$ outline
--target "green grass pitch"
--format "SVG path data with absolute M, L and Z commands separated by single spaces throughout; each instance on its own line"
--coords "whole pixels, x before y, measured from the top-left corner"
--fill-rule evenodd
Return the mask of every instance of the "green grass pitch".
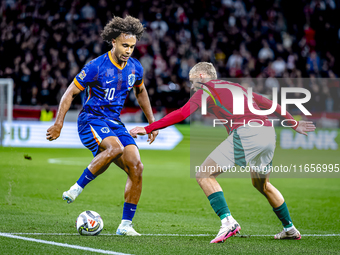
M 108 234 L 114 234 L 120 222 L 124 200 L 123 193 L 126 177 L 124 172 L 113 166 L 88 186 L 73 204 L 68 204 L 61 199 L 62 193 L 73 185 L 92 158 L 92 154 L 87 149 L 46 149 L 24 148 L 0 148 L 0 233 L 47 233 L 43 235 L 19 235 L 26 237 L 110 251 L 134 254 L 292 254 L 339 254 L 340 250 L 340 178 L 310 178 L 288 179 L 274 178 L 270 181 L 281 191 L 284 196 L 294 223 L 302 235 L 302 240 L 274 240 L 273 235 L 281 231 L 282 227 L 265 198 L 252 187 L 250 179 L 223 178 L 219 179 L 231 211 L 242 227 L 241 236 L 228 239 L 225 243 L 217 244 L 209 243 L 219 230 L 220 222 L 210 206 L 207 199 L 194 178 L 189 178 L 190 150 L 189 127 L 178 125 L 179 130 L 184 134 L 184 139 L 173 151 L 140 150 L 144 167 L 142 195 L 134 221 L 135 229 L 142 234 L 179 234 L 183 236 L 175 236 L 147 235 L 139 237 L 122 237 Z M 0 254 L 99 254 L 92 252 L 9 238 L 0 236 Z M 277 148 L 275 154 L 273 165 L 287 162 L 304 163 L 316 158 L 327 159 L 327 163 L 339 163 L 339 151 L 295 150 L 284 150 Z M 102 216 L 105 224 L 102 234 L 95 237 L 84 237 L 76 234 L 75 221 L 78 215 L 84 210 L 94 210 Z M 50 233 L 62 233 L 75 235 L 47 235 Z M 49 159 L 57 159 L 58 164 L 49 163 Z M 26 154 L 31 156 L 32 160 L 23 159 Z M 310 236 L 316 233 L 323 236 Z M 334 236 L 325 236 L 327 234 L 337 234 Z M 184 236 L 203 234 L 199 236 Z

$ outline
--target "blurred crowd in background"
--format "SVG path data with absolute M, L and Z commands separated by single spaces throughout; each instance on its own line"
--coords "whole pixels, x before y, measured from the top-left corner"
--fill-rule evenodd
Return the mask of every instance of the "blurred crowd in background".
M 144 68 L 144 80 L 153 106 L 160 107 L 177 108 L 183 105 L 190 97 L 189 71 L 197 62 L 205 61 L 214 63 L 220 78 L 237 78 L 245 86 L 252 86 L 254 91 L 263 94 L 271 94 L 272 87 L 291 86 L 306 87 L 312 94 L 309 110 L 334 112 L 340 110 L 340 84 L 336 78 L 340 75 L 340 24 L 339 14 L 340 4 L 339 0 L 211 0 L 187 1 L 169 0 L 128 0 L 124 1 L 94 0 L 87 1 L 73 0 L 48 0 L 44 1 L 2 0 L 0 8 L 0 78 L 13 78 L 15 84 L 14 103 L 22 105 L 57 105 L 66 89 L 76 75 L 87 62 L 110 50 L 111 46 L 101 40 L 100 32 L 113 15 L 123 17 L 128 14 L 140 19 L 146 28 L 144 35 L 137 45 L 133 56 L 139 60 Z M 126 106 L 136 106 L 132 92 L 126 102 Z M 81 96 L 74 100 L 73 108 L 81 106 Z

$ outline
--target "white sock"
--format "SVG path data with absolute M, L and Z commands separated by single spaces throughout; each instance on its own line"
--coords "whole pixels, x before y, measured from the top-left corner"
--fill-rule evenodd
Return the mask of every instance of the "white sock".
M 129 220 L 122 220 L 121 223 L 121 225 L 126 226 L 124 225 L 129 225 L 133 222 Z
M 235 220 L 234 219 L 231 214 L 230 216 L 228 216 L 224 218 L 221 220 L 222 224 L 225 224 L 229 221 Z
M 79 183 L 75 183 L 70 189 L 70 190 L 75 189 L 81 191 L 79 192 L 80 194 L 83 190 L 83 188 L 82 187 L 77 184 Z
M 286 232 L 294 228 L 294 225 L 288 228 L 284 228 L 285 232 Z

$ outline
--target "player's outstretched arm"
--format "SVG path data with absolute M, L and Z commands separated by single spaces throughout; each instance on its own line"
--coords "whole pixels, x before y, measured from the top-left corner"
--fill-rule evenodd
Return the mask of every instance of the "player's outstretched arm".
M 148 121 L 149 124 L 153 123 L 155 120 L 152 110 L 147 92 L 144 85 L 143 85 L 139 87 L 134 87 L 134 92 L 137 100 Z M 150 144 L 154 141 L 157 136 L 159 132 L 160 131 L 155 130 L 148 134 L 148 140 L 147 140 L 149 143 Z
M 49 128 L 48 129 L 46 135 L 46 139 L 50 141 L 57 139 L 60 135 L 61 129 L 62 129 L 65 116 L 70 107 L 73 100 L 81 91 L 76 85 L 75 85 L 73 81 L 65 92 L 60 102 L 56 119 L 55 123 Z
M 146 135 L 147 133 L 144 127 L 136 127 L 130 130 L 130 132 L 131 136 L 135 138 L 137 138 L 137 135 Z
M 297 128 L 294 130 L 297 132 L 304 135 L 308 136 L 309 135 L 305 132 L 311 132 L 315 131 L 316 128 L 314 124 L 312 123 L 314 122 L 308 121 L 299 121 L 298 124 Z
M 184 120 L 197 110 L 199 106 L 198 104 L 194 103 L 189 100 L 184 106 L 168 114 L 161 119 L 145 127 L 136 127 L 130 130 L 130 132 L 131 136 L 135 138 L 139 135 L 143 135 L 148 134 L 155 130 L 161 129 L 175 124 L 180 122 Z
M 295 130 L 297 127 L 299 122 L 295 120 L 294 119 L 292 115 L 291 115 L 287 110 L 285 115 L 282 115 L 281 112 L 282 112 L 281 107 L 279 104 L 277 104 L 276 109 L 273 114 L 280 118 L 281 120 L 285 119 L 287 120 L 286 124 L 291 126 L 291 128 Z M 272 101 L 258 94 L 254 93 L 253 94 L 253 98 L 260 109 L 270 109 L 273 103 Z

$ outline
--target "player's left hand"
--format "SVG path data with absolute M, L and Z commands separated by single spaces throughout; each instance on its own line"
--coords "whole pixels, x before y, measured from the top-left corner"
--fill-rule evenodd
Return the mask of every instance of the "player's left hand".
M 297 132 L 304 135 L 308 136 L 309 135 L 305 132 L 311 132 L 315 131 L 316 128 L 314 124 L 312 123 L 314 122 L 308 121 L 299 121 L 298 126 L 295 130 Z
M 154 141 L 157 136 L 159 132 L 157 129 L 156 131 L 152 131 L 152 132 L 148 134 L 148 140 L 147 140 L 149 143 L 150 144 Z
M 143 127 L 136 127 L 134 128 L 129 131 L 131 136 L 134 138 L 137 138 L 137 135 L 145 135 L 147 134 L 145 128 Z

